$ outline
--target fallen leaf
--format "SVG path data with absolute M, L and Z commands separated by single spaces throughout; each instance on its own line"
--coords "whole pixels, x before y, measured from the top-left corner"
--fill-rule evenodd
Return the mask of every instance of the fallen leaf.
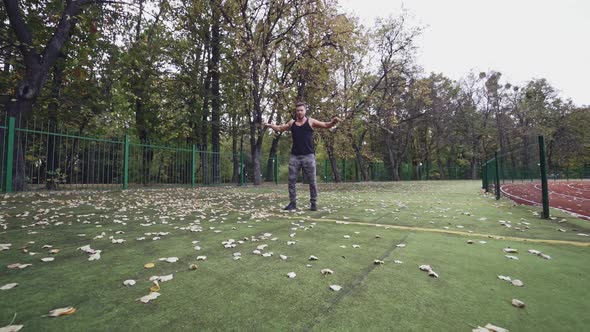
M 55 258 L 53 257 L 44 257 L 46 258 L 41 258 L 41 261 L 46 262 L 50 262 L 55 260 Z
M 294 278 L 296 277 L 296 273 L 294 272 L 290 272 L 286 275 L 290 278 Z
M 142 301 L 140 302 L 146 303 L 151 302 L 149 301 L 154 300 L 161 295 L 160 293 L 156 292 L 151 292 L 151 293 L 142 297 L 136 300 Z
M 7 265 L 7 268 L 12 269 L 18 268 L 21 269 L 25 268 L 29 266 L 32 266 L 32 264 L 24 264 L 17 263 L 13 264 Z
M 506 258 L 514 260 L 519 260 L 519 258 L 515 256 L 509 255 L 505 255 Z
M 153 263 L 146 263 L 144 266 L 144 268 L 149 269 L 154 267 L 156 265 Z
M 504 248 L 503 251 L 507 253 L 517 253 L 518 251 L 517 249 L 511 248 Z
M 380 260 L 375 260 L 372 262 L 376 265 L 383 265 L 384 263 L 384 261 Z
M 330 285 L 329 288 L 334 291 L 340 291 L 342 288 L 342 286 L 338 285 Z
M 429 265 L 423 265 L 419 266 L 419 269 L 423 271 L 428 271 L 432 270 L 432 267 Z
M 20 331 L 23 327 L 25 325 L 7 325 L 9 326 L 2 327 L 0 328 L 0 332 L 15 332 Z
M 396 247 L 401 248 L 407 247 L 406 246 L 406 244 L 399 244 L 397 245 L 396 246 Z
M 0 290 L 8 290 L 13 288 L 19 285 L 17 284 L 19 283 L 11 283 L 7 284 L 3 285 L 5 286 L 0 287 Z
M 136 281 L 131 279 L 127 280 L 126 280 L 122 283 L 126 286 L 132 286 L 136 284 Z
M 499 279 L 510 282 L 513 281 L 510 279 L 512 278 L 508 276 L 504 276 L 500 275 L 496 277 L 500 278 Z
M 42 316 L 45 317 L 55 317 L 73 314 L 75 311 L 76 313 L 76 308 L 70 306 L 70 307 L 61 308 L 55 309 L 50 311 L 48 315 Z
M 318 257 L 311 255 L 309 258 L 309 260 L 313 261 L 318 260 Z
M 92 261 L 97 260 L 101 258 L 100 253 L 101 255 L 101 250 L 96 250 L 95 253 L 90 255 L 88 259 L 90 261 Z
M 279 256 L 282 260 L 286 260 L 288 257 L 284 255 L 279 255 Z
M 198 261 L 201 260 L 206 260 L 207 258 L 207 256 L 197 256 L 196 260 Z
M 157 280 L 154 280 L 154 285 L 150 287 L 150 291 L 152 292 L 156 292 L 160 291 L 160 286 Z
M 492 323 L 489 323 L 484 327 L 490 331 L 495 332 L 509 332 L 508 330 L 491 324 Z
M 90 245 L 86 245 L 78 248 L 76 249 L 81 250 L 86 253 L 90 254 L 94 254 L 95 252 L 95 250 L 91 248 L 90 249 Z
M 428 271 L 428 275 L 432 277 L 437 278 L 439 277 L 437 273 L 431 270 L 432 271 Z
M 194 270 L 198 269 L 198 265 L 196 264 L 190 264 L 189 266 L 189 270 Z
M 524 286 L 524 284 L 521 280 L 515 279 L 516 280 L 512 280 L 511 283 L 515 286 L 520 287 Z
M 326 275 L 330 275 L 334 273 L 332 270 L 328 269 L 322 269 L 320 272 L 321 274 L 325 276 Z
M 161 261 L 165 261 L 169 263 L 173 263 L 178 261 L 180 259 L 177 257 L 170 257 L 166 258 L 162 258 L 158 259 Z
M 512 305 L 518 308 L 523 308 L 525 307 L 525 303 L 517 299 L 512 299 Z

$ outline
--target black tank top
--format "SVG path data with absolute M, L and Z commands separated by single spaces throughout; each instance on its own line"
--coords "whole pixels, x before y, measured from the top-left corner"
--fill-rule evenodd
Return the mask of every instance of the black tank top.
M 313 154 L 315 153 L 313 145 L 313 130 L 309 123 L 309 117 L 302 126 L 297 126 L 295 122 L 291 125 L 292 139 L 293 140 L 291 153 L 294 155 L 302 155 Z

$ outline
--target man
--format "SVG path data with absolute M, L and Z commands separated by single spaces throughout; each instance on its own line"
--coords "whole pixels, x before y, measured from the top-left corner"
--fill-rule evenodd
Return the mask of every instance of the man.
M 264 123 L 265 128 L 268 127 L 276 131 L 281 131 L 291 130 L 292 134 L 292 146 L 289 164 L 289 183 L 288 187 L 290 203 L 283 209 L 291 211 L 296 209 L 296 203 L 297 199 L 296 190 L 296 183 L 298 172 L 302 168 L 305 176 L 309 179 L 311 211 L 317 211 L 316 165 L 315 154 L 313 143 L 313 128 L 330 128 L 337 124 L 341 120 L 337 117 L 333 117 L 330 122 L 323 122 L 310 118 L 306 117 L 306 108 L 303 102 L 296 103 L 295 119 L 281 125 L 276 125 Z

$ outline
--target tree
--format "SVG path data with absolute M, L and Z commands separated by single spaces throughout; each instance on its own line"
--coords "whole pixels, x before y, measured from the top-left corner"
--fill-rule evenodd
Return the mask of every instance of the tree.
M 33 110 L 33 105 L 41 93 L 51 69 L 55 64 L 65 44 L 69 41 L 73 28 L 77 24 L 80 14 L 87 5 L 102 3 L 97 0 L 70 0 L 64 4 L 56 24 L 51 22 L 51 36 L 48 41 L 36 39 L 24 16 L 25 11 L 21 9 L 17 0 L 3 0 L 12 31 L 15 37 L 15 43 L 20 53 L 21 65 L 24 69 L 24 73 L 20 78 L 10 97 L 5 101 L 5 108 L 9 117 L 18 117 L 20 127 L 25 125 Z M 21 190 L 25 187 L 23 139 L 19 133 L 16 138 L 15 149 L 13 186 L 14 190 Z

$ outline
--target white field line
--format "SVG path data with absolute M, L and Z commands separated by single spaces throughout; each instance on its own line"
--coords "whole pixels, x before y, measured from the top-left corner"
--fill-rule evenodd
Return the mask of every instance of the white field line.
M 535 202 L 516 195 L 512 194 L 509 193 L 504 190 L 504 186 L 501 186 L 500 191 L 509 197 L 513 197 L 517 199 L 531 203 L 534 206 L 540 206 L 543 204 L 541 203 Z M 585 219 L 590 220 L 590 216 L 588 216 L 570 211 L 563 209 L 554 207 L 550 207 L 550 208 L 558 210 L 564 212 L 573 216 L 574 217 L 582 218 Z
M 571 188 L 571 189 L 583 191 L 590 192 L 590 189 L 585 189 L 581 188 L 573 187 L 574 184 L 567 184 L 567 187 Z
M 583 197 L 573 196 L 569 195 L 560 193 L 553 191 L 549 191 L 549 195 L 550 194 L 561 196 L 564 196 L 568 198 L 573 198 L 575 202 L 576 201 L 580 200 L 583 201 L 590 201 L 590 199 L 582 198 Z M 542 188 L 538 185 L 534 185 L 535 189 L 542 191 Z

